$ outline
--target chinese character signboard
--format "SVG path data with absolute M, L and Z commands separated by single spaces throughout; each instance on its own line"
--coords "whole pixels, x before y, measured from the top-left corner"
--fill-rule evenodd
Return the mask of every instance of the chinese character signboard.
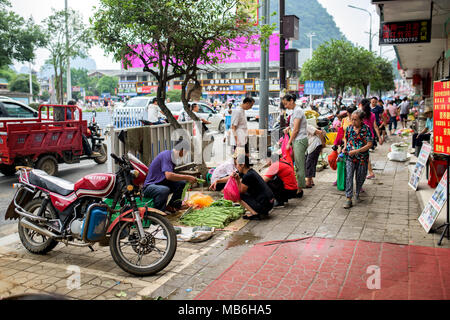
M 448 172 L 446 171 L 443 176 L 440 182 L 436 188 L 431 198 L 425 207 L 418 220 L 424 228 L 427 233 L 429 232 L 432 226 L 436 220 L 444 205 L 447 200 L 447 176 Z
M 434 84 L 434 94 L 433 103 L 434 107 L 433 118 L 434 151 L 435 153 L 439 153 L 443 154 L 450 155 L 450 81 L 435 81 Z
M 380 26 L 380 31 L 379 44 L 382 45 L 405 44 L 418 43 L 425 43 L 431 41 L 431 20 L 418 20 L 414 21 L 388 22 L 382 22 Z
M 249 78 L 245 79 L 213 79 L 201 80 L 201 84 L 203 92 L 209 94 L 244 94 L 249 91 L 254 91 L 254 79 Z
M 431 152 L 431 145 L 425 142 L 423 144 L 414 170 L 409 181 L 409 186 L 413 188 L 415 190 L 417 190 L 418 184 L 421 176 L 426 166 L 429 156 Z
M 324 86 L 324 81 L 305 81 L 304 88 L 304 94 L 307 95 L 321 95 L 323 94 Z

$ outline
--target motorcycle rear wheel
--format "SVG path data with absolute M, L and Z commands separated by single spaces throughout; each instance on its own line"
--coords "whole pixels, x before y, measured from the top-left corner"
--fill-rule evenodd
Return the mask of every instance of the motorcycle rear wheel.
M 108 158 L 107 157 L 107 148 L 106 144 L 103 144 L 99 147 L 98 147 L 92 151 L 98 152 L 102 155 L 101 156 L 93 159 L 98 164 L 102 164 L 106 162 Z
M 120 268 L 129 273 L 138 276 L 150 276 L 164 269 L 171 261 L 175 255 L 177 244 L 176 232 L 171 223 L 164 217 L 150 211 L 142 221 L 145 233 L 145 243 L 140 243 L 138 230 L 136 222 L 124 222 L 116 226 L 111 234 L 110 243 L 110 249 L 113 259 Z M 154 262 L 152 256 L 157 256 Z M 144 265 L 143 261 L 150 261 Z M 162 246 L 159 242 L 163 242 Z
M 43 255 L 49 252 L 57 246 L 58 242 L 52 239 L 38 233 L 30 229 L 23 227 L 20 223 L 21 220 L 27 218 L 21 217 L 19 221 L 18 229 L 19 237 L 24 247 L 30 252 L 36 254 L 41 254 Z M 33 200 L 24 206 L 25 210 L 36 215 L 42 205 L 43 199 L 39 198 Z M 51 209 L 47 208 L 46 212 L 44 214 L 45 217 L 53 219 L 57 219 L 56 213 Z M 43 241 L 38 241 L 40 237 Z

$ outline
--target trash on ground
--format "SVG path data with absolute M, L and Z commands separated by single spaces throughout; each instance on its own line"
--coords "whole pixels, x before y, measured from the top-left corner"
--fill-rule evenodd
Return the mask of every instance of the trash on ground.
M 209 207 L 214 201 L 212 197 L 208 195 L 205 195 L 201 193 L 194 193 L 194 194 L 190 196 L 189 200 L 187 202 L 188 205 L 194 207 L 198 208 L 202 208 Z
M 201 227 L 178 227 L 181 231 L 177 236 L 177 240 L 179 241 L 192 242 L 200 242 L 208 240 L 214 235 L 215 229 L 214 227 L 207 227 L 203 226 Z

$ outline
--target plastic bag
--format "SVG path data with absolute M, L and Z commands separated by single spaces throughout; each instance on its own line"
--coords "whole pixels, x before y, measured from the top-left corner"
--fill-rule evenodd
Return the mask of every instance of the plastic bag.
M 292 160 L 293 155 L 293 151 L 291 147 L 288 153 L 286 150 L 286 147 L 288 143 L 290 138 L 286 133 L 282 139 L 281 148 L 282 152 L 282 156 L 283 158 L 287 158 L 289 156 Z
M 338 155 L 337 151 L 333 151 L 328 157 L 328 162 L 332 170 L 337 170 L 337 161 Z
M 342 127 L 343 126 L 339 127 L 336 138 L 334 141 L 334 145 L 336 146 L 340 146 L 342 144 L 344 136 L 344 131 Z
M 211 196 L 205 195 L 201 193 L 194 193 L 189 199 L 187 202 L 190 206 L 193 206 L 198 208 L 202 208 L 210 206 L 214 201 Z
M 343 191 L 345 190 L 346 170 L 346 157 L 344 155 L 341 159 L 341 156 L 337 162 L 337 189 L 341 191 Z
M 223 192 L 224 196 L 224 199 L 233 201 L 234 202 L 239 202 L 240 200 L 240 194 L 237 183 L 235 179 L 236 178 L 230 178 L 226 184 L 222 192 Z
M 200 242 L 205 241 L 209 239 L 214 235 L 215 229 L 214 227 L 208 227 L 202 226 L 204 227 L 177 227 L 181 230 L 177 234 L 177 240 L 179 241 L 196 242 Z
M 391 151 L 393 152 L 388 153 L 388 155 L 387 156 L 390 161 L 393 161 L 404 162 L 408 160 L 408 154 L 405 152 Z

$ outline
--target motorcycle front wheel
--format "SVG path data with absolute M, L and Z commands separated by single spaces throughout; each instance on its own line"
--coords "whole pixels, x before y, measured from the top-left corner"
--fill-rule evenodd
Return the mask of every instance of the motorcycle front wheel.
M 164 269 L 171 261 L 175 255 L 177 244 L 176 232 L 171 223 L 164 217 L 150 211 L 142 221 L 145 233 L 145 237 L 141 240 L 136 222 L 127 222 L 119 223 L 114 229 L 111 235 L 110 242 L 110 249 L 113 259 L 120 268 L 129 273 L 138 276 L 150 276 Z

